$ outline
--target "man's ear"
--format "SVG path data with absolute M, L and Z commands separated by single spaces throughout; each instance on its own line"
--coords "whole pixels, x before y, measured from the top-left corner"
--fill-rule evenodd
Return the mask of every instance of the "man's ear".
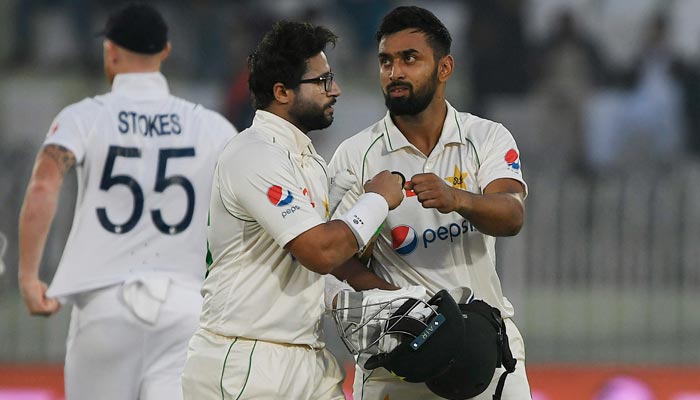
M 453 71 L 454 65 L 454 60 L 451 55 L 447 55 L 438 61 L 438 79 L 442 82 L 447 81 L 451 75 Z
M 169 55 L 171 51 L 171 44 L 169 41 L 166 43 L 166 47 L 161 51 L 161 62 L 166 60 Z
M 116 60 L 116 47 L 114 43 L 109 40 L 104 40 L 103 45 L 103 47 L 105 58 L 111 62 L 115 62 Z
M 275 98 L 278 102 L 282 104 L 286 104 L 290 103 L 293 99 L 294 94 L 292 90 L 286 88 L 284 84 L 278 82 L 274 84 L 273 89 L 273 93 Z

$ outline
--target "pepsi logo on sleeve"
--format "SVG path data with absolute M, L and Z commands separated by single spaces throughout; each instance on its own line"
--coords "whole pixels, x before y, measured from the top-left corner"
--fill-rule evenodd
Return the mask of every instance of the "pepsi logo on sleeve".
M 510 169 L 520 172 L 520 165 L 519 154 L 515 149 L 511 149 L 506 152 L 504 159 Z
M 294 199 L 292 193 L 288 190 L 284 190 L 281 186 L 273 185 L 268 189 L 267 194 L 269 200 L 274 206 L 281 207 L 289 205 Z

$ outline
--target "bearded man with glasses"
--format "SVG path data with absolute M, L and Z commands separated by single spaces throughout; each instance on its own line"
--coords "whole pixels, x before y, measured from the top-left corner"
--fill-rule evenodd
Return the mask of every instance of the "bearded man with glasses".
M 249 61 L 249 85 L 257 111 L 251 127 L 229 142 L 219 158 L 214 176 L 208 235 L 208 274 L 202 290 L 204 300 L 199 329 L 191 340 L 183 378 L 185 399 L 297 399 L 344 400 L 341 369 L 320 338 L 320 319 L 325 310 L 326 275 L 352 258 L 371 238 L 391 209 L 397 207 L 403 198 L 400 179 L 388 171 L 381 171 L 365 185 L 366 196 L 358 199 L 358 206 L 340 218 L 329 222 L 329 185 L 326 161 L 315 151 L 307 132 L 327 128 L 333 122 L 334 106 L 341 89 L 334 81 L 324 49 L 328 43 L 335 44 L 336 36 L 326 28 L 304 23 L 281 21 L 266 34 Z

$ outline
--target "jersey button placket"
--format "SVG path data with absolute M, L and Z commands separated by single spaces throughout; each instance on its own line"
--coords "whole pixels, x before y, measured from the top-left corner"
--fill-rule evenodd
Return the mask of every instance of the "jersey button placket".
M 435 161 L 431 159 L 429 159 L 425 162 L 424 167 L 424 172 L 428 173 L 429 172 L 433 172 L 433 169 L 435 165 Z

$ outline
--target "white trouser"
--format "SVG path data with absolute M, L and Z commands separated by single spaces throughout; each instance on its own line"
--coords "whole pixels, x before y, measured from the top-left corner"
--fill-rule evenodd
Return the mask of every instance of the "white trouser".
M 401 381 L 383 368 L 378 368 L 373 371 L 363 371 L 358 365 L 356 369 L 353 390 L 354 400 L 384 400 L 388 399 L 413 400 L 445 400 L 429 390 L 424 383 L 412 383 Z M 525 356 L 523 339 L 517 328 L 509 317 L 505 321 L 510 346 L 513 356 L 517 361 L 515 372 L 507 374 L 501 400 L 527 400 L 531 399 L 530 389 L 525 368 Z M 492 400 L 499 379 L 505 370 L 499 367 L 495 372 L 489 387 L 473 400 Z
M 184 398 L 188 400 L 254 399 L 259 400 L 345 400 L 341 385 L 344 379 L 344 375 L 335 358 L 327 349 L 316 349 L 302 345 L 281 344 L 242 338 L 231 338 L 217 335 L 200 328 L 192 338 L 182 379 Z
M 166 283 L 163 300 L 157 302 L 159 306 L 141 300 L 147 296 L 143 288 L 135 288 L 127 283 L 75 295 L 67 344 L 65 371 L 66 400 L 182 400 L 180 377 L 186 357 L 187 344 L 197 327 L 202 301 L 199 289 L 192 285 L 188 287 L 175 283 Z M 126 293 L 127 298 L 136 299 L 128 304 L 123 300 Z M 155 321 L 150 323 L 141 318 L 145 315 Z

